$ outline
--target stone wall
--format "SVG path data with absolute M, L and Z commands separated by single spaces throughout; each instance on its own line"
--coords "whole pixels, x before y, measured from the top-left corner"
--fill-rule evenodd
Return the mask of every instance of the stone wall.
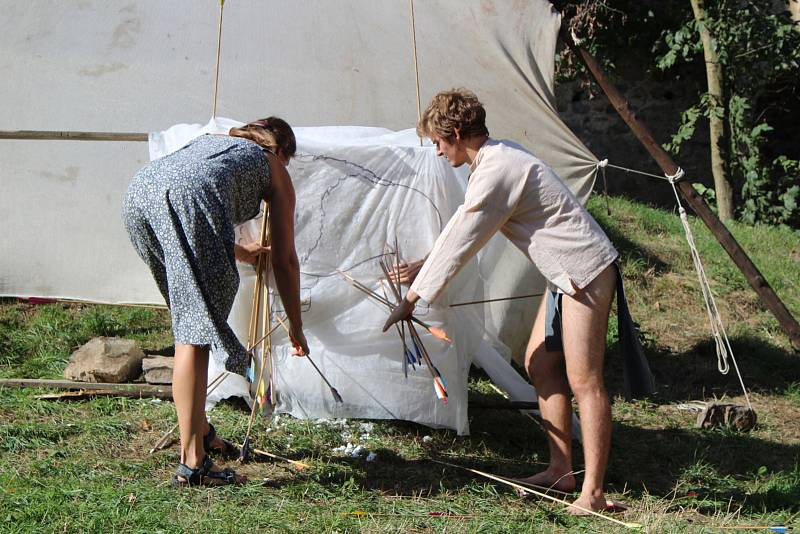
M 557 109 L 562 119 L 599 159 L 608 159 L 610 164 L 660 175 L 661 171 L 608 101 L 602 91 L 593 97 L 575 81 L 556 85 Z M 613 80 L 639 118 L 646 124 L 657 141 L 663 144 L 669 141 L 680 123 L 681 112 L 694 103 L 698 91 L 696 75 L 689 81 L 659 80 L 646 73 L 648 65 L 618 65 Z M 640 201 L 664 207 L 674 207 L 675 201 L 671 187 L 664 181 L 607 168 L 606 173 L 609 194 L 625 196 Z M 711 172 L 707 120 L 701 118 L 698 122 L 698 130 L 693 140 L 686 143 L 676 161 L 686 172 L 687 178 L 710 187 L 714 184 Z M 602 178 L 599 174 L 594 191 L 603 192 Z M 705 83 L 704 73 L 700 72 L 700 82 Z

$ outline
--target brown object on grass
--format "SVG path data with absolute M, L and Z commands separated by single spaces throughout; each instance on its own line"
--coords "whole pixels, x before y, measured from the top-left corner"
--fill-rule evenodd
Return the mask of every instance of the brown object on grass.
M 744 406 L 729 404 L 724 404 L 710 403 L 698 416 L 696 426 L 705 429 L 717 427 L 728 427 L 740 431 L 748 431 L 754 428 L 757 422 L 757 415 L 755 411 Z

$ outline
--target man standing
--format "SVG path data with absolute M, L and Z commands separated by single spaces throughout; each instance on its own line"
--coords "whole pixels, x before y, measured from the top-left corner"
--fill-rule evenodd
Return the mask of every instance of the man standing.
M 466 262 L 499 230 L 529 258 L 548 281 L 548 292 L 536 315 L 525 356 L 525 367 L 538 393 L 541 413 L 548 439 L 550 455 L 548 469 L 523 480 L 528 483 L 571 492 L 577 487 L 572 467 L 570 387 L 575 396 L 580 410 L 585 464 L 585 474 L 580 496 L 569 513 L 586 513 L 579 509 L 599 510 L 605 507 L 603 481 L 609 455 L 611 419 L 609 400 L 603 382 L 603 366 L 609 309 L 615 292 L 617 251 L 594 219 L 549 167 L 515 143 L 491 139 L 485 124 L 486 111 L 475 95 L 466 89 L 441 92 L 434 97 L 417 125 L 418 135 L 429 137 L 438 151 L 454 168 L 468 163 L 471 173 L 464 201 L 440 234 L 404 299 L 388 318 L 383 331 L 411 314 L 419 297 L 432 303 Z M 404 271 L 412 277 L 414 269 Z

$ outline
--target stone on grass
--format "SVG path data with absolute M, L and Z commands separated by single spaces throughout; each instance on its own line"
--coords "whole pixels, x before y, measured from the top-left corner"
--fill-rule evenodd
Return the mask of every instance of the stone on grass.
M 754 411 L 744 406 L 729 404 L 723 404 L 711 403 L 698 415 L 696 427 L 707 429 L 717 427 L 728 427 L 740 431 L 747 431 L 753 429 L 757 422 L 757 415 Z
M 142 360 L 142 365 L 145 381 L 151 384 L 171 384 L 174 364 L 174 358 L 165 356 L 153 355 L 149 355 Z
M 97 337 L 87 342 L 72 354 L 64 372 L 65 378 L 69 380 L 98 383 L 122 383 L 131 381 L 140 376 L 145 355 L 135 341 L 122 338 Z

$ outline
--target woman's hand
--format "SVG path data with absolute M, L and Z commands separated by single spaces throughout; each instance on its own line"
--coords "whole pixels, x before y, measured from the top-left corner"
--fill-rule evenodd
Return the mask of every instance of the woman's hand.
M 270 247 L 261 246 L 259 242 L 254 241 L 244 245 L 234 244 L 234 252 L 236 260 L 247 264 L 255 265 L 260 255 L 270 251 Z
M 411 285 L 414 281 L 425 261 L 425 259 L 407 262 L 403 262 L 393 268 L 389 277 L 390 282 L 395 283 L 399 282 L 400 284 Z
M 383 328 L 383 332 L 385 332 L 394 324 L 402 320 L 408 319 L 412 314 L 416 306 L 405 298 L 393 310 L 390 314 Z
M 293 356 L 307 356 L 310 352 L 306 338 L 302 329 L 302 327 L 296 327 L 292 325 L 289 332 L 289 339 L 294 349 Z

